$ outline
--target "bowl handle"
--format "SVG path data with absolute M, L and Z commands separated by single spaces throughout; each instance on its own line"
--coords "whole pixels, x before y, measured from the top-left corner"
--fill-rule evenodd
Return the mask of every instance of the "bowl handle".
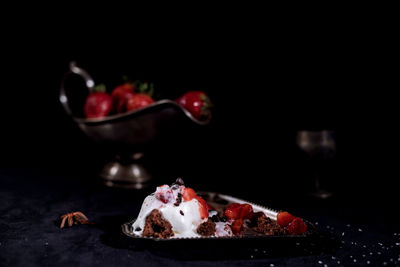
M 72 116 L 72 113 L 69 107 L 68 100 L 68 99 L 65 92 L 65 81 L 69 75 L 74 74 L 81 76 L 85 81 L 85 83 L 89 91 L 92 92 L 95 84 L 88 72 L 81 68 L 76 65 L 76 62 L 72 61 L 73 62 L 70 62 L 69 68 L 70 70 L 66 73 L 65 74 L 61 83 L 60 90 L 59 99 L 65 110 L 68 114 Z

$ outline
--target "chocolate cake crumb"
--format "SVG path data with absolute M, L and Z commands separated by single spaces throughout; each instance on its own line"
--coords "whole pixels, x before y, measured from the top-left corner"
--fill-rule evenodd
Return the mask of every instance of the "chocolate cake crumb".
M 272 220 L 263 213 L 261 215 L 253 217 L 251 221 L 250 220 L 250 225 L 254 231 L 262 233 L 268 235 L 284 235 L 287 233 L 285 229 L 279 226 L 276 222 Z
M 147 237 L 166 238 L 170 237 L 174 235 L 171 224 L 166 220 L 163 218 L 159 210 L 155 209 L 146 217 L 144 229 L 142 233 L 142 236 Z
M 180 210 L 180 213 L 183 217 L 184 215 L 184 214 L 182 210 Z
M 135 231 L 141 231 L 142 229 L 140 227 L 136 227 Z
M 179 206 L 182 201 L 182 194 L 180 193 L 178 193 L 176 201 L 174 204 L 175 206 Z
M 199 225 L 197 229 L 197 233 L 203 236 L 210 236 L 214 235 L 216 230 L 216 226 L 215 222 L 209 220 Z

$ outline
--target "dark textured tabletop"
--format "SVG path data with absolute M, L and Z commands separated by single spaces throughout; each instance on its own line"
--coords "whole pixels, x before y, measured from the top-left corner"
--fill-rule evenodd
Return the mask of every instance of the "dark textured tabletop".
M 0 266 L 72 266 L 241 266 L 348 266 L 357 265 L 361 266 L 372 265 L 400 266 L 400 230 L 397 223 L 390 224 L 377 220 L 362 220 L 368 217 L 361 214 L 363 210 L 353 210 L 342 205 L 326 203 L 322 205 L 313 205 L 306 201 L 291 211 L 295 212 L 315 224 L 321 236 L 314 240 L 307 240 L 302 243 L 277 245 L 271 244 L 226 244 L 225 248 L 210 249 L 207 244 L 199 246 L 194 250 L 186 246 L 177 244 L 160 247 L 156 244 L 132 244 L 121 233 L 121 224 L 134 218 L 138 213 L 142 200 L 153 188 L 148 189 L 143 192 L 102 187 L 95 177 L 72 176 L 53 173 L 43 173 L 39 171 L 15 169 L 2 169 L 0 175 Z M 82 211 L 93 221 L 94 225 L 76 225 L 71 228 L 59 229 L 59 215 L 73 211 Z

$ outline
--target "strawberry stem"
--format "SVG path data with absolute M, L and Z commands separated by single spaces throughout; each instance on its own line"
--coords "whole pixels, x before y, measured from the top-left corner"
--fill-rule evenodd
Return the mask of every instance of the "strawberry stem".
M 96 85 L 93 89 L 93 92 L 104 92 L 102 93 L 106 92 L 106 88 L 105 84 L 101 83 L 103 84 Z
M 138 89 L 139 93 L 146 94 L 152 97 L 154 93 L 154 85 L 153 83 L 149 83 L 145 82 L 135 81 L 136 88 Z

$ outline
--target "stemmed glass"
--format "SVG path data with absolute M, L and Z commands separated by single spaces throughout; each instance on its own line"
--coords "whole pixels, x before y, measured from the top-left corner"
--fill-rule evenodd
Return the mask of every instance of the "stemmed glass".
M 300 149 L 307 153 L 311 160 L 314 171 L 315 190 L 312 194 L 313 196 L 324 199 L 329 198 L 333 194 L 325 187 L 327 176 L 327 172 L 332 171 L 328 168 L 329 164 L 334 158 L 336 154 L 336 147 L 335 134 L 333 131 L 325 130 L 317 131 L 303 130 L 297 132 L 296 141 L 297 144 Z

